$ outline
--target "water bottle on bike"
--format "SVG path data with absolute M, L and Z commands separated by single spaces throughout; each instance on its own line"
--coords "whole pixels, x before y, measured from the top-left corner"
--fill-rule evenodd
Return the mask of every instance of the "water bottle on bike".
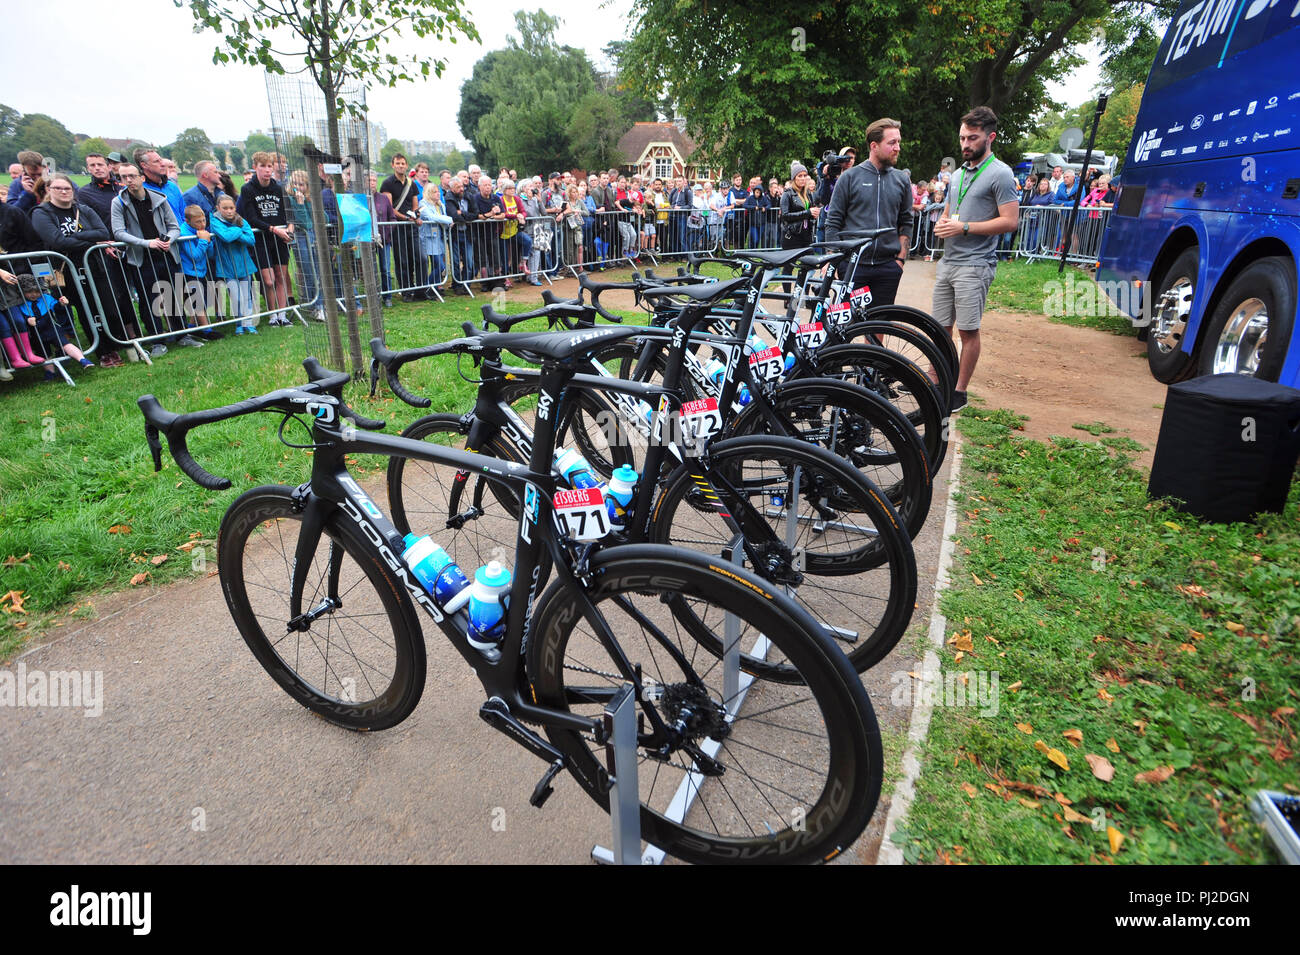
M 578 451 L 568 448 L 557 450 L 554 456 L 554 466 L 560 472 L 571 488 L 578 489 L 600 487 L 602 482 L 593 474 L 590 464 Z
M 402 558 L 439 607 L 449 613 L 456 613 L 469 601 L 471 584 L 461 569 L 452 559 L 448 553 L 429 536 L 418 537 L 414 534 L 407 534 L 404 539 L 405 547 Z
M 622 465 L 615 470 L 605 491 L 606 508 L 612 528 L 621 528 L 626 525 L 627 511 L 631 504 L 639 476 L 636 470 L 626 465 Z
M 468 600 L 468 642 L 491 659 L 497 652 L 505 636 L 506 622 L 505 617 L 512 580 L 511 571 L 498 561 L 493 560 L 476 571 Z

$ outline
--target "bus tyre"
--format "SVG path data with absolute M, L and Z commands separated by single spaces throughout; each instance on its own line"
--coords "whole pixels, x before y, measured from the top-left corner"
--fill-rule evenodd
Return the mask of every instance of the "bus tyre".
M 1201 351 L 1201 374 L 1238 373 L 1276 382 L 1290 343 L 1297 303 L 1296 276 L 1290 260 L 1285 257 L 1267 257 L 1250 264 L 1229 285 L 1214 311 Z
M 1152 320 L 1147 340 L 1148 363 L 1153 377 L 1164 383 L 1173 383 L 1191 377 L 1196 371 L 1195 355 L 1181 350 L 1196 286 L 1199 259 L 1197 246 L 1183 251 L 1163 274 L 1152 299 Z

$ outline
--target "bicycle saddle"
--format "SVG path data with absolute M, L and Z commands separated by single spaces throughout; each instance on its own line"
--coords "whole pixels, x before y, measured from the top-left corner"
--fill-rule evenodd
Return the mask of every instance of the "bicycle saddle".
M 636 336 L 645 332 L 645 328 L 622 326 L 578 331 L 566 331 L 523 333 L 479 333 L 475 335 L 485 349 L 499 349 L 517 353 L 526 352 L 547 359 L 564 362 L 594 350 L 607 344 Z
M 642 288 L 640 292 L 641 296 L 648 299 L 661 296 L 674 296 L 687 298 L 699 302 L 709 302 L 726 298 L 735 292 L 751 284 L 751 277 L 743 276 L 729 280 L 686 285 L 670 285 L 659 287 Z

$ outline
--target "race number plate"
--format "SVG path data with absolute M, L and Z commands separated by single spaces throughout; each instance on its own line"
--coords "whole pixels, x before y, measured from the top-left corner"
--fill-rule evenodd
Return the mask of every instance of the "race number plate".
M 851 305 L 847 301 L 830 306 L 827 310 L 827 316 L 829 321 L 836 326 L 845 324 L 851 320 Z
M 709 397 L 684 403 L 681 410 L 682 431 L 685 436 L 689 436 L 697 440 L 709 437 L 721 429 L 722 421 L 716 398 Z
M 807 348 L 815 348 L 825 343 L 827 336 L 822 322 L 800 324 L 797 329 L 797 336 L 800 343 Z
M 772 380 L 780 377 L 783 370 L 782 354 L 779 348 L 773 346 L 749 356 L 749 362 L 753 375 L 762 380 Z
M 553 503 L 557 518 L 572 539 L 579 541 L 597 540 L 604 537 L 610 529 L 605 502 L 601 489 L 593 488 L 559 490 L 554 494 Z
M 863 286 L 850 292 L 850 302 L 854 308 L 859 309 L 864 308 L 872 303 L 872 294 L 869 286 Z

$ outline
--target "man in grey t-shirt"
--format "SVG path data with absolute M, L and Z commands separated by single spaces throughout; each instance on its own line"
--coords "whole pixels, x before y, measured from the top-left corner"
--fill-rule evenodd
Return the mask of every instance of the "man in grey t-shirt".
M 961 118 L 960 139 L 964 164 L 950 179 L 945 209 L 934 228 L 935 236 L 945 240 L 934 287 L 932 311 L 935 319 L 953 333 L 954 326 L 961 338 L 960 364 L 951 410 L 958 410 L 967 404 L 967 388 L 980 355 L 980 324 L 989 289 L 995 274 L 998 236 L 1017 229 L 1019 195 L 1011 168 L 993 156 L 990 148 L 996 136 L 997 118 L 992 110 L 983 106 L 975 108 Z

